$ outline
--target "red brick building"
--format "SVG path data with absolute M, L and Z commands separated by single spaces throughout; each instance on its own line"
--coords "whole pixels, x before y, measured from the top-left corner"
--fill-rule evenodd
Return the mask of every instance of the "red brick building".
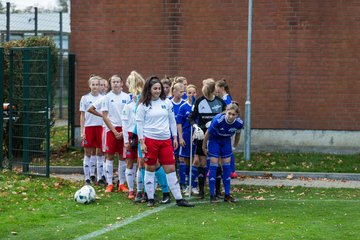
M 252 127 L 258 129 L 325 130 L 360 131 L 360 50 L 360 5 L 359 1 L 325 0 L 318 1 L 306 0 L 255 0 L 253 4 L 252 78 L 251 89 L 252 113 Z M 104 0 L 71 0 L 71 51 L 75 53 L 77 58 L 77 76 L 76 103 L 87 90 L 87 79 L 90 73 L 95 73 L 107 78 L 113 74 L 119 74 L 126 77 L 132 70 L 136 70 L 146 77 L 152 74 L 173 76 L 178 75 L 186 76 L 190 82 L 200 86 L 202 80 L 209 77 L 216 79 L 225 78 L 230 82 L 232 97 L 242 103 L 246 100 L 246 75 L 248 12 L 248 0 L 204 0 L 200 1 L 162 0 L 142 0 L 126 1 Z

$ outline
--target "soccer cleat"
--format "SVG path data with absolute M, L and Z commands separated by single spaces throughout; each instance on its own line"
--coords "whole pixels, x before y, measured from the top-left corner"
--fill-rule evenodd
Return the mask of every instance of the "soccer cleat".
M 189 188 L 191 187 L 187 186 L 186 189 L 182 190 L 182 193 L 187 194 L 189 193 Z
M 154 207 L 155 205 L 155 200 L 153 199 L 148 199 L 148 201 L 147 206 L 150 207 Z
M 199 194 L 199 190 L 197 188 L 193 187 L 192 188 L 192 192 L 193 194 L 198 195 Z
M 232 203 L 234 203 L 238 202 L 238 200 L 234 198 L 229 195 L 227 195 L 226 197 L 225 195 L 224 202 Z
M 238 177 L 236 172 L 232 172 L 230 175 L 231 179 L 236 179 Z
M 211 197 L 210 195 L 210 202 L 211 204 L 218 203 L 219 202 L 217 198 L 217 197 L 212 195 Z
M 109 193 L 113 191 L 113 185 L 107 185 L 105 192 L 105 193 Z
M 203 190 L 202 192 L 200 189 L 198 197 L 200 199 L 204 199 L 205 198 L 205 194 Z
M 92 183 L 96 183 L 96 177 L 94 176 L 90 176 L 90 179 Z
M 141 203 L 143 199 L 143 194 L 141 192 L 137 192 L 136 196 L 134 200 L 135 203 Z
M 85 185 L 90 185 L 91 183 L 90 179 L 86 179 L 85 181 Z
M 223 198 L 221 191 L 216 191 L 216 192 L 215 196 L 220 199 L 224 199 Z
M 184 193 L 188 191 L 188 186 L 187 186 L 183 184 L 181 184 L 180 187 L 181 191 Z
M 129 189 L 123 184 L 119 184 L 118 186 L 118 190 L 116 191 L 121 192 L 128 193 L 129 191 Z
M 170 194 L 167 192 L 168 193 L 163 193 L 163 197 L 161 201 L 161 204 L 167 204 L 171 202 Z
M 180 200 L 176 200 L 176 204 L 177 206 L 186 207 L 192 207 L 196 206 L 194 204 L 190 204 L 190 203 L 183 199 L 178 199 Z
M 100 179 L 97 181 L 97 185 L 100 186 L 106 186 L 106 183 L 102 180 L 104 179 Z
M 134 199 L 135 197 L 135 195 L 133 191 L 130 191 L 128 195 L 128 199 Z

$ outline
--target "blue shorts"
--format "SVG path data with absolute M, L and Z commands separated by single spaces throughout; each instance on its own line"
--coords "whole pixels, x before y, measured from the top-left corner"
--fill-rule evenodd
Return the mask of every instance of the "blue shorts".
M 209 138 L 208 145 L 208 155 L 209 157 L 220 158 L 218 157 L 225 158 L 229 158 L 232 154 L 232 147 L 231 140 L 230 136 L 229 138 L 214 139 L 216 138 L 210 136 Z
M 187 134 L 183 133 L 183 138 L 185 142 L 186 145 L 183 148 L 182 146 L 180 147 L 179 156 L 185 158 L 190 158 L 190 145 L 191 141 L 190 138 L 190 134 Z M 194 143 L 192 147 L 193 157 L 194 155 L 196 146 Z M 180 142 L 179 143 L 180 145 Z

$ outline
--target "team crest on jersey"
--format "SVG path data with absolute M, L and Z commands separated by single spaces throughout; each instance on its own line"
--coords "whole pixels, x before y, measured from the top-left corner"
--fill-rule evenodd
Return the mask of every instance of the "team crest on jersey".
M 166 109 L 166 106 L 165 105 L 161 105 L 162 110 L 163 109 Z
M 122 103 L 126 103 L 126 100 L 122 100 Z
M 217 110 L 223 106 L 219 105 L 215 105 L 211 108 L 214 110 Z
M 110 102 L 114 102 L 114 100 L 112 98 Z

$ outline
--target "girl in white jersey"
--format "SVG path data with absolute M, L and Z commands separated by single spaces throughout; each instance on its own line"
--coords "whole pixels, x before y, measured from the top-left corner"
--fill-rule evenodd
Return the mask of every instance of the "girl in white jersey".
M 104 168 L 105 164 L 106 158 L 105 133 L 106 126 L 103 120 L 103 129 L 101 137 L 102 137 L 102 149 L 101 149 L 103 154 L 97 156 L 97 184 L 101 186 L 107 185 L 106 184 L 106 180 Z M 92 115 L 99 116 L 102 120 L 102 115 L 101 108 L 104 97 L 108 92 L 109 90 L 109 84 L 107 80 L 102 78 L 100 78 L 100 93 L 101 97 L 94 102 L 90 107 L 87 112 L 94 114 Z
M 86 184 L 90 184 L 90 179 L 92 182 L 96 182 L 95 172 L 95 168 L 97 159 L 97 155 L 102 156 L 101 145 L 102 123 L 102 118 L 98 116 L 95 116 L 87 112 L 87 111 L 93 103 L 101 97 L 99 93 L 99 80 L 95 77 L 91 77 L 88 82 L 89 84 L 90 92 L 82 97 L 80 103 L 80 118 L 81 132 L 82 144 L 84 148 L 84 157 L 83 164 L 85 179 Z
M 118 152 L 119 160 L 119 164 L 118 173 L 119 179 L 118 192 L 129 192 L 125 184 L 125 177 L 126 163 L 123 157 L 123 150 L 124 146 L 122 126 L 121 115 L 123 109 L 126 104 L 130 102 L 130 98 L 128 94 L 122 92 L 122 88 L 123 84 L 121 77 L 115 75 L 110 78 L 111 91 L 104 97 L 101 109 L 104 121 L 106 125 L 106 154 L 107 152 L 106 169 L 107 186 L 105 192 L 113 192 L 113 165 L 114 155 Z
M 148 206 L 153 207 L 155 203 L 154 198 L 154 183 L 156 166 L 157 160 L 163 167 L 165 172 L 168 185 L 175 199 L 178 206 L 193 207 L 194 205 L 190 204 L 185 200 L 182 197 L 178 181 L 175 170 L 175 163 L 172 142 L 170 136 L 170 128 L 173 135 L 173 143 L 175 150 L 178 146 L 176 124 L 171 101 L 167 99 L 161 82 L 156 76 L 148 78 L 143 89 L 142 95 L 140 100 L 140 104 L 137 110 L 136 119 L 138 126 L 138 136 L 142 152 L 145 156 L 145 165 L 146 169 L 145 174 L 145 186 L 148 197 Z

